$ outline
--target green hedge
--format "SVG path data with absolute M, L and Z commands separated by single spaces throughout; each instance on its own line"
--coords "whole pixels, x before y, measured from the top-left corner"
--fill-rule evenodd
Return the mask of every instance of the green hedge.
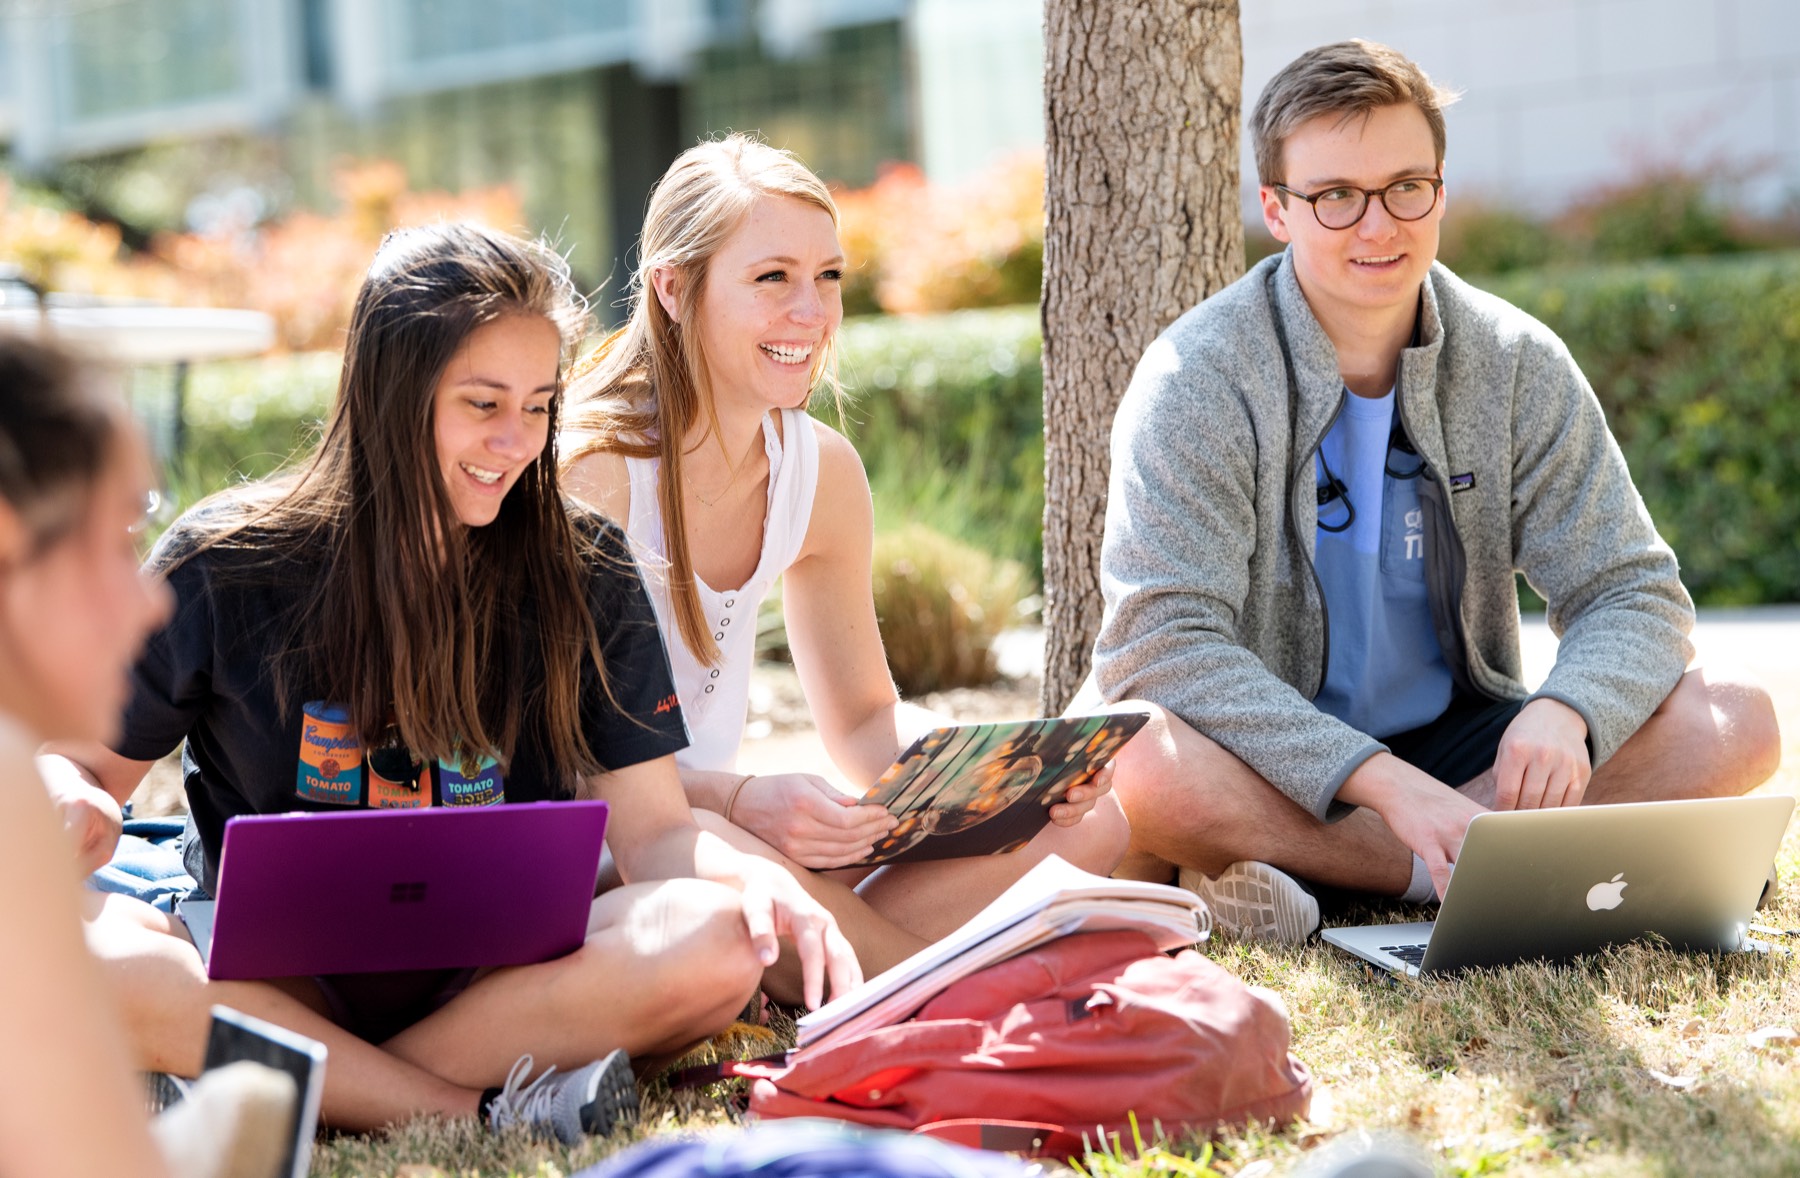
M 1596 389 L 1650 511 L 1681 559 L 1684 581 L 1703 605 L 1800 601 L 1800 253 L 1762 253 L 1598 268 L 1541 270 L 1478 281 L 1546 322 L 1566 341 Z M 1041 550 L 1041 370 L 1034 307 L 905 321 L 872 320 L 846 327 L 845 350 L 861 392 L 856 413 L 867 423 L 853 434 L 876 482 L 878 512 L 904 512 L 1031 566 Z M 980 363 L 984 341 L 1011 371 L 994 373 Z
M 236 479 L 263 477 L 316 442 L 320 425 L 335 394 L 341 359 L 334 353 L 307 353 L 263 359 L 197 365 L 193 370 L 185 405 L 186 439 L 175 465 L 180 481 L 202 495 Z
M 880 531 L 918 522 L 1034 571 L 1041 568 L 1044 467 L 1041 342 L 1037 307 L 1021 306 L 913 318 L 875 317 L 848 320 L 841 332 L 842 375 L 851 395 L 845 425 L 869 472 Z
M 1483 280 L 1483 285 L 1541 319 L 1563 338 L 1593 384 L 1658 528 L 1679 555 L 1684 582 L 1703 605 L 1737 605 L 1800 600 L 1800 253 L 1770 253 L 1570 271 L 1547 271 Z
M 1566 341 L 1594 385 L 1657 524 L 1681 557 L 1684 579 L 1701 603 L 1723 605 L 1800 600 L 1800 253 L 1766 253 L 1584 270 L 1545 270 L 1480 280 L 1485 286 L 1544 320 Z M 843 327 L 843 374 L 851 390 L 845 425 L 870 472 L 880 531 L 919 522 L 1001 557 L 1040 569 L 1043 497 L 1042 374 L 1037 308 L 1017 307 L 912 319 L 856 318 Z M 189 403 L 189 456 L 179 486 L 211 489 L 232 469 L 258 475 L 307 436 L 305 422 L 322 414 L 336 379 L 336 359 L 329 356 L 198 367 Z

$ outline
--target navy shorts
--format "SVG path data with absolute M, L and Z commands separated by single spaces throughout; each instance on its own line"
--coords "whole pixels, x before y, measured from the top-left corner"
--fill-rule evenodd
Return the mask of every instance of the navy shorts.
M 1501 737 L 1527 701 L 1521 700 L 1497 701 L 1484 697 L 1461 693 L 1454 695 L 1447 709 L 1436 719 L 1414 729 L 1382 738 L 1392 754 L 1451 787 L 1459 787 L 1493 767 Z

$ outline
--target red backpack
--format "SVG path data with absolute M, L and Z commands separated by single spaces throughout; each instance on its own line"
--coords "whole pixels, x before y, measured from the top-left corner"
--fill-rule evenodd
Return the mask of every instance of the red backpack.
M 1144 1132 L 1210 1131 L 1220 1125 L 1304 1116 L 1310 1103 L 1311 1081 L 1307 1067 L 1289 1053 L 1289 1026 L 1282 1003 L 1271 991 L 1250 987 L 1192 949 L 1168 958 L 1140 931 L 1070 935 L 966 977 L 933 998 L 909 1020 L 767 1060 L 726 1065 L 725 1072 L 754 1078 L 749 1109 L 761 1117 L 828 1116 L 872 1126 L 918 1131 L 970 1144 L 1065 1156 L 1082 1152 L 1082 1136 L 1129 1134 L 1132 1115 Z

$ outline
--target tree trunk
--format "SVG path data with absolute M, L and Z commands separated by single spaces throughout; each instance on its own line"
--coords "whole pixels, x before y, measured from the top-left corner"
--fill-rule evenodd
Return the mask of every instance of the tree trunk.
M 1146 346 L 1181 313 L 1242 274 L 1243 252 L 1238 163 L 1242 60 L 1237 0 L 1045 0 L 1046 231 L 1042 313 L 1046 447 L 1045 608 L 1048 642 L 1042 702 L 1046 715 L 1061 711 L 1086 675 L 1102 611 L 1098 573 L 1107 491 L 1111 422 L 1132 372 Z

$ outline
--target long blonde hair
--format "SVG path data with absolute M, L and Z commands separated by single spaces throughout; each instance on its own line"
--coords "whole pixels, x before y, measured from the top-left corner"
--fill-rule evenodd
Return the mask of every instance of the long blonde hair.
M 688 149 L 674 162 L 652 191 L 640 240 L 639 263 L 632 277 L 632 312 L 626 325 L 608 337 L 571 377 L 565 427 L 574 442 L 562 453 L 564 466 L 601 452 L 660 460 L 658 485 L 671 596 L 680 637 L 699 660 L 713 666 L 722 657 L 701 609 L 687 542 L 681 492 L 683 440 L 704 413 L 713 437 L 719 436 L 719 423 L 697 320 L 710 264 L 759 199 L 773 195 L 792 197 L 822 209 L 838 224 L 838 211 L 826 185 L 791 153 L 738 133 Z M 815 352 L 811 387 L 838 394 L 835 335 Z M 671 318 L 656 295 L 652 275 L 661 268 L 677 275 L 678 318 Z

